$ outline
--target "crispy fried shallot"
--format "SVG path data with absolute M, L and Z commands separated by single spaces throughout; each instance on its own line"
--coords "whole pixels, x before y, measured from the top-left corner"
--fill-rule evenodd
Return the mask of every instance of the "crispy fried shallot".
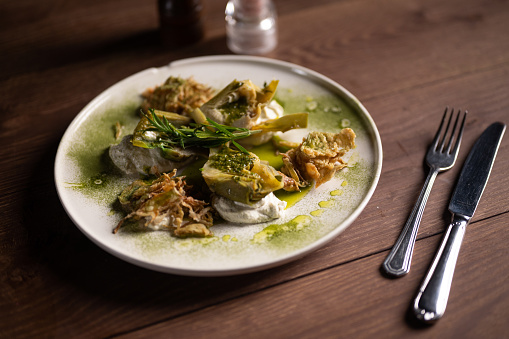
M 205 201 L 198 200 L 188 195 L 191 187 L 186 184 L 184 177 L 176 177 L 176 169 L 169 173 L 164 173 L 150 183 L 143 180 L 136 180 L 121 193 L 119 200 L 123 207 L 129 214 L 121 220 L 113 232 L 117 233 L 126 221 L 136 222 L 146 228 L 157 229 L 168 229 L 174 235 L 178 237 L 201 237 L 213 235 L 208 227 L 212 226 L 213 220 L 212 210 Z
M 341 158 L 351 149 L 355 148 L 355 134 L 351 128 L 346 128 L 337 133 L 311 132 L 298 147 L 290 150 L 282 155 L 284 165 L 281 171 L 298 182 L 300 186 L 307 186 L 312 181 L 316 181 L 316 187 L 331 179 L 334 174 L 348 164 Z
M 201 106 L 211 98 L 214 92 L 210 87 L 195 81 L 192 77 L 186 79 L 171 76 L 161 85 L 154 88 L 148 89 L 142 94 L 144 100 L 141 107 L 146 113 L 149 108 L 185 115 L 187 115 L 197 108 Z

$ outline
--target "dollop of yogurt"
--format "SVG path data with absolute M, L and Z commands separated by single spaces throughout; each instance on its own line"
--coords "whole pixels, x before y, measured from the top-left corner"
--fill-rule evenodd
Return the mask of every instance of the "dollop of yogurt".
M 233 223 L 260 223 L 279 218 L 283 215 L 287 203 L 278 199 L 273 193 L 270 193 L 254 204 L 250 205 L 234 201 L 218 195 L 215 195 L 212 200 L 212 205 L 222 218 Z
M 276 101 L 272 100 L 269 104 L 264 106 L 261 110 L 260 115 L 255 119 L 249 122 L 249 128 L 260 124 L 268 120 L 276 119 L 282 117 L 284 113 L 283 107 Z M 261 133 L 255 134 L 243 139 L 239 139 L 239 143 L 246 146 L 253 146 L 260 145 L 269 141 L 276 132 L 263 132 Z M 236 127 L 247 127 L 246 123 L 241 126 Z
M 273 100 L 267 105 L 263 106 L 262 110 L 261 108 L 261 113 L 258 118 L 254 121 L 253 125 L 257 125 L 267 120 L 276 119 L 282 117 L 284 113 L 284 109 L 277 101 Z

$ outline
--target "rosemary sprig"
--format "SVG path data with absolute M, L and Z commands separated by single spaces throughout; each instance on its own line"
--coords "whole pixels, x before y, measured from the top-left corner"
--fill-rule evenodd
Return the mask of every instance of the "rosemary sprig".
M 207 118 L 209 125 L 191 123 L 189 127 L 184 126 L 180 127 L 176 127 L 163 116 L 161 118 L 155 113 L 153 109 L 149 109 L 151 116 L 142 112 L 153 127 L 146 130 L 151 131 L 159 132 L 158 138 L 160 143 L 171 145 L 178 145 L 183 148 L 196 146 L 208 148 L 217 147 L 231 141 L 241 152 L 248 153 L 246 149 L 234 140 L 247 137 L 253 134 L 261 132 L 261 130 L 251 130 L 244 128 L 240 128 L 229 126 L 219 124 L 211 119 Z
M 234 139 L 234 134 L 225 128 L 226 126 L 218 124 L 218 123 L 212 120 L 207 117 L 207 121 L 212 125 L 217 128 L 218 131 L 220 131 L 231 138 L 231 142 L 241 151 L 245 153 L 249 153 L 244 147 L 237 143 Z M 245 130 L 251 132 L 250 130 L 242 128 L 244 129 L 241 130 Z

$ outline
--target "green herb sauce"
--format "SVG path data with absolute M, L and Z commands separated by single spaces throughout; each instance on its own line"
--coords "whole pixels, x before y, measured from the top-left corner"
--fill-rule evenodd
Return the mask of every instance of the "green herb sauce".
M 239 100 L 232 102 L 228 102 L 218 107 L 218 109 L 222 114 L 227 116 L 225 120 L 228 123 L 230 123 L 245 116 L 247 113 L 249 105 L 246 97 L 240 97 Z
M 343 128 L 348 127 L 352 128 L 357 135 L 362 135 L 365 130 L 365 126 L 355 109 L 338 96 L 329 94 L 325 95 L 321 95 L 314 97 L 304 97 L 299 93 L 294 93 L 294 91 L 286 89 L 278 89 L 276 95 L 276 99 L 283 107 L 286 114 L 290 113 L 305 112 L 309 112 L 309 124 L 308 128 L 310 131 L 331 132 L 337 133 Z M 349 126 L 343 126 L 345 123 L 345 119 L 349 121 Z M 310 105 L 311 101 L 314 104 Z
M 115 125 L 118 121 L 123 127 L 121 137 L 131 134 L 139 120 L 138 111 L 139 103 L 132 102 L 100 112 L 88 117 L 74 137 L 74 145 L 69 149 L 68 156 L 74 160 L 79 169 L 76 182 L 71 184 L 72 189 L 78 189 L 84 194 L 100 203 L 115 204 L 118 195 L 130 182 L 118 173 L 110 161 L 107 152 L 110 145 L 119 143 L 120 139 L 115 139 Z M 275 98 L 283 107 L 286 113 L 309 112 L 309 131 L 337 132 L 342 128 L 351 127 L 359 137 L 365 135 L 366 129 L 364 123 L 354 109 L 338 96 L 330 94 L 307 98 L 292 91 L 279 88 Z M 324 200 L 323 207 L 313 210 L 307 215 L 300 215 L 286 223 L 270 225 L 254 235 L 251 241 L 258 244 L 264 243 L 283 248 L 298 246 L 299 243 L 308 243 L 318 236 L 307 229 L 313 224 L 312 220 L 326 213 L 326 209 L 332 205 L 336 208 L 347 208 L 348 201 L 344 200 L 348 190 L 342 187 L 330 192 L 331 200 Z M 357 190 L 368 189 L 366 182 L 373 180 L 374 172 L 373 166 L 359 162 L 354 167 L 338 172 L 348 183 L 349 188 Z M 277 154 L 275 147 L 270 142 L 249 150 L 279 170 L 282 166 L 281 156 Z M 182 171 L 188 182 L 199 187 L 205 185 L 200 170 L 207 159 L 199 159 Z M 311 186 L 298 192 L 286 192 L 282 190 L 274 192 L 278 198 L 287 202 L 287 208 L 293 206 L 311 191 Z M 193 244 L 210 245 L 219 238 L 178 241 L 180 245 Z M 250 158 L 241 159 L 231 170 L 235 171 L 249 164 Z M 231 246 L 240 241 L 228 235 L 223 237 L 221 242 Z M 149 235 L 136 234 L 137 237 L 146 237 L 152 239 Z M 238 105 L 237 109 L 241 112 L 244 108 Z M 227 168 L 231 164 L 224 164 Z M 244 154 L 240 152 L 240 158 Z
M 273 224 L 264 228 L 261 232 L 254 234 L 252 241 L 255 243 L 262 243 L 272 239 L 284 233 L 291 232 L 295 232 L 299 231 L 308 226 L 311 221 L 311 217 L 304 215 L 300 215 L 286 223 L 282 224 Z
M 252 155 L 239 151 L 233 150 L 227 147 L 223 147 L 220 151 L 209 158 L 211 160 L 212 166 L 224 172 L 229 174 L 233 174 L 244 175 L 246 170 L 249 171 L 253 165 L 254 159 Z
M 122 190 L 125 181 L 115 168 L 111 161 L 107 152 L 111 144 L 117 144 L 123 136 L 129 134 L 134 128 L 139 120 L 137 113 L 139 105 L 132 102 L 124 105 L 101 112 L 90 117 L 83 123 L 78 132 L 74 136 L 73 145 L 70 147 L 67 155 L 75 162 L 79 169 L 75 183 L 69 183 L 73 189 L 77 189 L 87 196 L 102 203 L 107 203 L 111 204 L 115 202 L 117 196 Z M 115 137 L 115 126 L 118 121 L 122 127 L 123 132 L 118 141 Z

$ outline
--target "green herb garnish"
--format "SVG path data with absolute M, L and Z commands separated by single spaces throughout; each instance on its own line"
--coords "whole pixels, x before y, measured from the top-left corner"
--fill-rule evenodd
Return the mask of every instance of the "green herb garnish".
M 252 130 L 219 124 L 211 119 L 207 118 L 208 124 L 201 124 L 191 123 L 187 126 L 176 127 L 164 116 L 161 118 L 155 113 L 153 109 L 149 109 L 151 116 L 142 112 L 153 127 L 145 130 L 158 132 L 158 140 L 159 144 L 166 144 L 169 146 L 173 146 L 177 145 L 183 148 L 196 146 L 208 148 L 217 147 L 231 141 L 241 152 L 249 153 L 246 149 L 236 142 L 235 140 L 248 137 L 249 136 L 261 132 L 260 130 Z

